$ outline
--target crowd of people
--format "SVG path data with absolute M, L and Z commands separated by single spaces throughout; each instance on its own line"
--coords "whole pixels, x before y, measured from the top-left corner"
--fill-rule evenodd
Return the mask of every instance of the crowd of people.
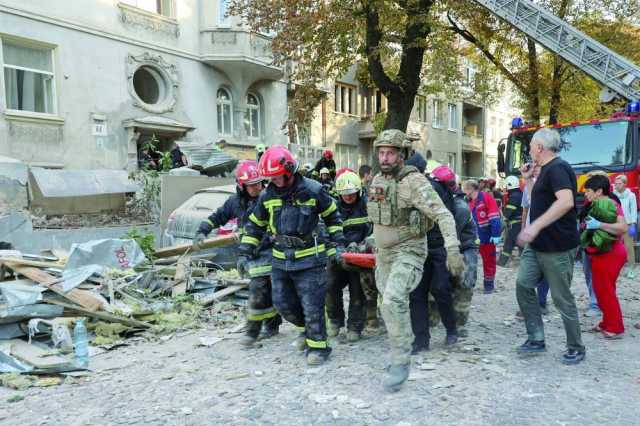
M 251 348 L 257 341 L 277 334 L 283 319 L 298 327 L 297 349 L 305 350 L 308 365 L 324 364 L 332 350 L 328 339 L 337 337 L 345 327 L 347 342 L 358 342 L 365 327 L 377 328 L 384 322 L 391 346 L 390 365 L 383 385 L 390 391 L 399 390 L 408 377 L 411 355 L 430 349 L 430 327 L 441 321 L 446 331 L 445 345 L 452 345 L 470 333 L 466 326 L 477 275 L 478 253 L 482 259 L 484 294 L 494 293 L 497 265 L 507 268 L 518 250 L 519 263 L 516 281 L 516 300 L 529 337 L 517 350 L 521 355 L 546 351 L 542 314 L 546 314 L 548 291 L 563 320 L 568 342 L 562 360 L 567 364 L 576 364 L 585 359 L 577 307 L 570 287 L 579 246 L 582 250 L 587 283 L 603 319 L 593 330 L 610 339 L 621 338 L 624 328 L 615 283 L 632 250 L 637 216 L 635 195 L 625 188 L 626 176 L 618 176 L 612 191 L 608 177 L 595 173 L 585 183 L 585 205 L 578 209 L 576 176 L 570 165 L 559 157 L 560 137 L 555 130 L 542 129 L 535 133 L 530 144 L 531 163 L 521 167 L 522 180 L 512 175 L 505 180 L 505 192 L 497 191 L 495 180 L 488 179 L 459 181 L 453 170 L 443 165 L 426 171 L 426 161 L 411 148 L 411 141 L 400 130 L 384 130 L 373 143 L 381 171 L 373 176 L 371 167 L 363 164 L 357 172 L 345 167 L 337 169 L 331 150 L 325 150 L 316 165 L 300 165 L 286 148 L 276 145 L 258 150 L 257 161 L 242 161 L 236 169 L 237 193 L 200 225 L 194 241 L 196 248 L 212 230 L 236 216 L 242 234 L 237 269 L 240 274 L 251 279 L 246 332 L 240 343 Z M 345 253 L 376 254 L 375 272 L 350 263 Z M 349 293 L 347 308 L 343 296 L 345 290 Z M 505 241 L 499 257 L 496 248 Z M 633 274 L 632 260 L 628 275 Z

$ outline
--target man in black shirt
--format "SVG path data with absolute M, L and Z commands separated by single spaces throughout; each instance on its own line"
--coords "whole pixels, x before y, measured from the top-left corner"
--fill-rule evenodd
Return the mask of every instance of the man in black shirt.
M 558 156 L 561 144 L 559 132 L 544 127 L 535 133 L 530 144 L 530 155 L 534 162 L 542 168 L 532 190 L 531 198 L 530 223 L 521 232 L 518 238 L 519 243 L 526 246 L 522 255 L 516 283 L 516 295 L 521 310 L 524 316 L 528 337 L 525 343 L 517 348 L 520 354 L 536 353 L 545 351 L 544 330 L 540 308 L 535 290 L 540 279 L 544 276 L 549 283 L 554 304 L 562 316 L 567 339 L 567 349 L 563 355 L 563 363 L 568 364 L 576 364 L 585 359 L 585 348 L 582 342 L 580 326 L 574 297 L 570 290 L 577 247 L 579 243 L 577 224 L 576 197 L 577 187 L 575 175 L 570 165 Z M 523 177 L 530 181 L 533 174 L 533 165 L 527 164 L 520 169 Z

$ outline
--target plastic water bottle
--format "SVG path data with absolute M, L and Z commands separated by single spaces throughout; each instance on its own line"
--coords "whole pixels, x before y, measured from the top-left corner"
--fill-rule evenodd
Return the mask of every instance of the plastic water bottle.
M 75 355 L 76 363 L 80 366 L 84 367 L 88 367 L 89 362 L 88 341 L 88 333 L 83 320 L 78 320 L 75 325 L 74 332 L 74 337 Z

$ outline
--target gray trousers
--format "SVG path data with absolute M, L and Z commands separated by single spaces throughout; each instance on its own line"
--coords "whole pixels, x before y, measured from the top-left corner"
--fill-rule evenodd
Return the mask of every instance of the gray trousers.
M 529 340 L 541 341 L 545 339 L 542 317 L 536 291 L 537 284 L 544 277 L 548 281 L 553 302 L 560 313 L 564 324 L 568 349 L 585 350 L 582 342 L 579 318 L 574 297 L 570 289 L 572 281 L 576 249 L 560 252 L 538 252 L 527 245 L 522 253 L 516 284 L 516 292 L 517 300 L 524 317 Z

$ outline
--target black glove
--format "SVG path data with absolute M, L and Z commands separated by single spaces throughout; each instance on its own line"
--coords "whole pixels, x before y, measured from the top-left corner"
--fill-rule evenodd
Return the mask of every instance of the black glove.
M 237 260 L 236 268 L 238 273 L 241 278 L 245 278 L 249 276 L 249 260 L 247 257 L 243 256 L 239 256 Z
M 210 234 L 213 229 L 213 227 L 209 221 L 207 220 L 206 220 L 201 222 L 197 231 L 197 233 L 200 233 L 206 236 Z

